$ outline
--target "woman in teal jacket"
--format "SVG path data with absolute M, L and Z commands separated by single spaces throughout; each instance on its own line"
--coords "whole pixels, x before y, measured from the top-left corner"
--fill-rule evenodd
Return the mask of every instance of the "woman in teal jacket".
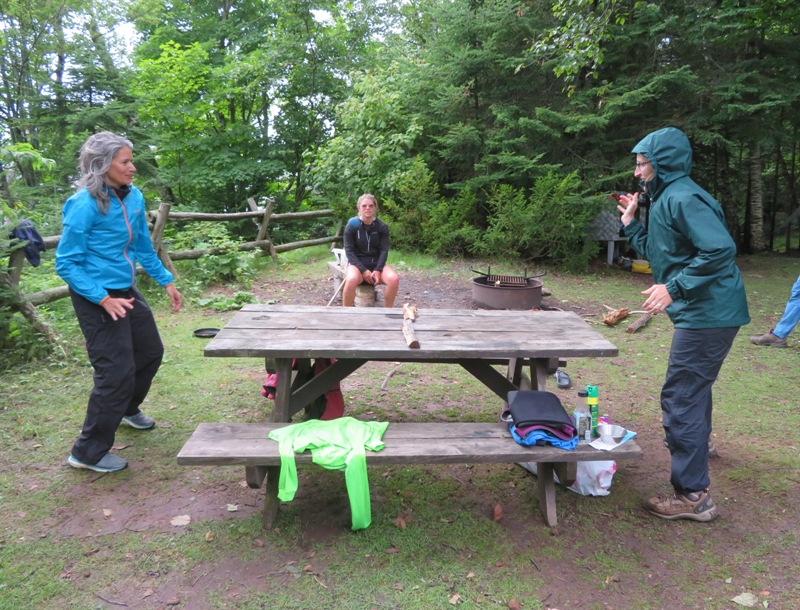
M 94 370 L 94 386 L 90 394 L 82 433 L 75 442 L 67 462 L 70 466 L 102 472 L 119 471 L 127 466 L 126 460 L 109 452 L 114 443 L 115 433 L 121 422 L 142 430 L 152 428 L 156 422 L 139 410 L 163 357 L 164 351 L 152 312 L 136 285 L 136 263 L 167 290 L 174 312 L 182 306 L 182 294 L 173 286 L 173 276 L 160 261 L 150 240 L 143 195 L 131 182 L 135 169 L 130 140 L 109 132 L 101 132 L 90 137 L 81 148 L 79 163 L 81 175 L 76 193 L 68 199 L 63 208 L 63 230 L 56 252 L 56 272 L 68 285 L 73 306 L 86 342 L 86 348 Z
M 711 521 L 717 516 L 718 510 L 709 493 L 708 453 L 712 416 L 712 387 L 740 326 L 750 322 L 743 282 L 735 262 L 736 246 L 727 229 L 722 209 L 714 198 L 691 179 L 692 151 L 687 135 L 675 128 L 665 128 L 649 134 L 633 148 L 636 158 L 635 176 L 643 183 L 651 201 L 647 230 L 634 216 L 638 203 L 638 194 L 622 196 L 618 207 L 627 237 L 635 250 L 649 260 L 655 284 L 642 293 L 647 296 L 642 308 L 653 314 L 666 312 L 675 327 L 661 399 L 664 431 L 671 456 L 671 492 L 647 499 L 645 509 L 660 518 Z

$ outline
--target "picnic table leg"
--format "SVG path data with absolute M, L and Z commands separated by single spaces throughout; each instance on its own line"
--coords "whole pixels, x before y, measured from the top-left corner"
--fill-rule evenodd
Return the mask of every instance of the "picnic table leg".
M 569 487 L 575 482 L 577 474 L 577 462 L 562 462 L 554 464 L 555 473 L 558 478 L 560 484 L 565 487 Z
M 277 384 L 275 392 L 275 397 L 274 406 L 270 421 L 278 423 L 283 422 L 289 422 L 291 417 L 290 412 L 290 407 L 292 376 L 292 358 L 275 358 L 275 366 L 277 373 Z
M 537 462 L 537 473 L 538 497 L 541 510 L 546 524 L 551 527 L 557 526 L 556 503 L 554 475 L 554 465 L 550 462 Z
M 265 468 L 266 472 L 266 486 L 263 511 L 263 525 L 266 530 L 271 529 L 277 517 L 280 503 L 278 496 L 278 491 L 280 468 L 279 466 L 269 466 Z
M 253 489 L 260 489 L 267 475 L 267 467 L 263 466 L 246 466 L 245 468 L 246 482 L 248 486 Z
M 542 391 L 546 390 L 547 371 L 549 359 L 545 358 L 535 358 L 531 360 L 531 381 L 532 389 Z

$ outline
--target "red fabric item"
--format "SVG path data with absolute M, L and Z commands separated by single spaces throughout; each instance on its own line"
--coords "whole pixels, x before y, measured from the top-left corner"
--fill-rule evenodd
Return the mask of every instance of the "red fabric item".
M 344 402 L 339 383 L 338 382 L 326 391 L 325 396 L 325 409 L 320 418 L 322 420 L 332 420 L 343 416 L 344 412 Z M 319 374 L 335 362 L 335 359 L 321 358 L 317 358 L 314 363 L 313 371 L 315 376 Z
M 344 412 L 344 400 L 340 388 L 340 384 L 337 383 L 328 389 L 324 395 L 325 406 L 320 418 L 322 420 L 332 420 L 343 416 Z M 277 373 L 270 373 L 267 376 L 261 390 L 262 396 L 274 400 L 278 377 Z M 313 368 L 313 375 L 315 376 L 319 374 L 335 362 L 335 359 L 321 358 L 317 358 L 314 363 Z M 292 367 L 296 369 L 294 361 Z

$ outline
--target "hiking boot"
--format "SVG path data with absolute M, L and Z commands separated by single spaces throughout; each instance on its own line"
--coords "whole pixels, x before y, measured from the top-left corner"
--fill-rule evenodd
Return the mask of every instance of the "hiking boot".
M 156 423 L 154 419 L 141 412 L 131 416 L 123 416 L 122 421 L 134 428 L 140 430 L 147 430 L 153 428 Z
M 750 342 L 756 345 L 783 348 L 788 348 L 786 339 L 777 336 L 771 331 L 767 333 L 759 336 L 750 336 Z
M 87 469 L 104 473 L 120 471 L 126 468 L 128 464 L 126 460 L 113 454 L 108 453 L 95 464 L 90 464 L 82 462 L 70 454 L 67 460 L 68 465 L 77 469 Z
M 645 501 L 644 506 L 645 510 L 655 516 L 668 520 L 686 519 L 704 522 L 713 521 L 718 515 L 718 511 L 710 495 L 707 490 L 679 494 L 673 490 L 657 495 Z

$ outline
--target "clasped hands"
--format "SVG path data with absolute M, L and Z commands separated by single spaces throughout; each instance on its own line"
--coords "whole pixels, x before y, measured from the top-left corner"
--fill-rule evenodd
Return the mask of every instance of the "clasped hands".
M 643 304 L 644 310 L 651 315 L 659 313 L 665 310 L 667 306 L 671 304 L 673 300 L 666 288 L 665 284 L 656 284 L 641 293 L 648 296 Z M 620 204 L 616 207 L 621 214 L 621 221 L 626 227 L 633 219 L 638 206 L 639 193 L 633 194 L 620 194 L 618 198 L 615 197 Z
M 381 277 L 381 273 L 378 271 L 373 271 L 365 270 L 362 274 L 362 279 L 367 283 L 372 285 L 376 285 L 380 283 Z

